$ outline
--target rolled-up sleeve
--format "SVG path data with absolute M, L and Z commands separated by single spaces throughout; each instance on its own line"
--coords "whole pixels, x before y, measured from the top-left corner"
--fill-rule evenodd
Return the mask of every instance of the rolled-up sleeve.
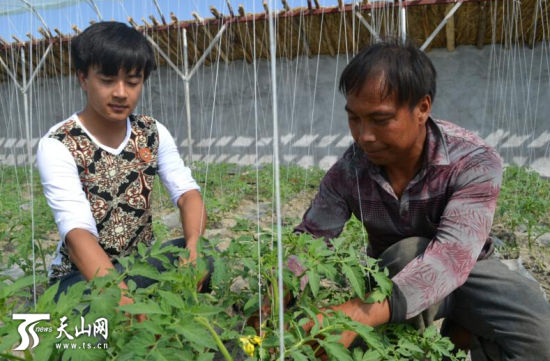
M 484 147 L 454 165 L 454 177 L 451 188 L 452 193 L 441 217 L 436 234 L 423 254 L 414 259 L 392 279 L 406 305 L 406 312 L 399 312 L 407 319 L 413 317 L 444 298 L 465 282 L 476 262 L 490 232 L 502 178 L 502 162 L 496 151 Z M 392 322 L 403 322 L 392 317 Z
M 69 151 L 61 142 L 56 139 L 45 137 L 39 141 L 37 153 L 37 163 L 46 199 L 48 204 L 52 210 L 56 224 L 58 228 L 60 239 L 64 242 L 68 232 L 75 228 L 84 229 L 98 237 L 95 219 L 92 214 L 89 202 L 83 190 L 78 173 L 77 167 L 73 158 Z
M 184 163 L 179 153 L 173 138 L 170 134 L 166 127 L 157 121 L 157 125 L 159 136 L 158 173 L 162 182 L 167 189 L 172 203 L 177 207 L 177 201 L 181 195 L 190 190 L 200 190 L 200 188 L 192 176 L 191 171 Z

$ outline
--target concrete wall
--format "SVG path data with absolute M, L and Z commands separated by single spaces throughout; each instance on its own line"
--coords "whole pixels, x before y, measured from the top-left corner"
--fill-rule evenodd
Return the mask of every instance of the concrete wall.
M 436 118 L 447 119 L 476 132 L 497 148 L 507 163 L 531 166 L 544 176 L 550 176 L 550 62 L 547 44 L 538 44 L 534 50 L 518 46 L 507 49 L 488 46 L 481 50 L 471 47 L 460 47 L 452 53 L 442 49 L 432 50 L 429 54 L 438 72 L 438 91 L 432 112 Z M 239 61 L 200 68 L 191 82 L 191 106 L 194 159 L 208 161 L 250 164 L 255 160 L 255 138 L 261 139 L 258 149 L 261 162 L 270 162 L 272 153 L 271 135 L 272 131 L 270 69 L 268 61 L 258 60 L 256 104 L 257 117 L 254 112 L 254 70 L 252 64 Z M 336 89 L 337 80 L 348 59 L 344 54 L 338 57 L 302 57 L 294 59 L 279 59 L 277 65 L 279 132 L 281 136 L 281 158 L 286 162 L 298 163 L 303 166 L 319 165 L 325 168 L 331 165 L 350 143 L 343 98 Z M 187 153 L 186 138 L 187 130 L 185 114 L 183 83 L 171 69 L 162 68 L 152 74 L 146 85 L 138 111 L 149 113 L 168 126 L 176 138 L 183 155 Z M 39 79 L 31 89 L 32 145 L 51 126 L 83 107 L 85 99 L 73 76 L 53 79 Z M 2 83 L 0 89 L 0 163 L 13 164 L 25 160 L 25 128 L 22 98 L 11 83 Z

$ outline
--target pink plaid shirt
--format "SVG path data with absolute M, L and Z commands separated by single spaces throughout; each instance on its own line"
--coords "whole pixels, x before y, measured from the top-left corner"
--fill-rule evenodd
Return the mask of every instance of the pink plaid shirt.
M 327 173 L 321 182 L 319 191 L 296 231 L 309 233 L 319 237 L 333 238 L 340 234 L 345 223 L 353 214 L 363 222 L 369 237 L 369 256 L 378 257 L 389 246 L 405 238 L 414 236 L 425 237 L 432 240 L 423 254 L 413 260 L 393 278 L 395 300 L 389 302 L 392 309 L 392 322 L 399 322 L 412 317 L 440 301 L 464 283 L 477 260 L 487 257 L 493 251 L 489 234 L 500 188 L 502 173 L 502 162 L 497 152 L 476 135 L 450 122 L 429 119 L 427 123 L 427 134 L 423 156 L 423 165 L 398 199 L 380 167 L 371 163 L 357 145 L 353 144 Z

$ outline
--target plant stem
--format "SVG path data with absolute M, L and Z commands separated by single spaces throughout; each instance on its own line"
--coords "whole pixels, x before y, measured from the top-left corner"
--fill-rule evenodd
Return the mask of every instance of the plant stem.
M 26 361 L 26 359 L 18 357 L 18 356 L 11 355 L 9 354 L 2 353 L 1 352 L 0 357 L 5 358 L 11 360 L 17 360 Z
M 225 346 L 219 337 L 219 336 L 210 324 L 208 320 L 206 318 L 202 317 L 195 317 L 195 321 L 201 324 L 210 332 L 218 346 L 218 348 L 223 355 L 227 361 L 233 361 L 233 360 Z
M 47 276 L 48 272 L 46 262 L 42 246 L 39 240 L 40 239 L 35 239 L 40 256 L 42 261 L 42 265 L 45 273 Z
M 291 347 L 285 350 L 285 356 L 289 353 L 299 348 L 309 341 L 313 341 L 316 340 L 316 336 L 326 332 L 328 332 L 339 329 L 339 327 L 332 325 L 330 325 L 323 329 L 319 330 L 316 334 L 302 339 L 297 343 Z

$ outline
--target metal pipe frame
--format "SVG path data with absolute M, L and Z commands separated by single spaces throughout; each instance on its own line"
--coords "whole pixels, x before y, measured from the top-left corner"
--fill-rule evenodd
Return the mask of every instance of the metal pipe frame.
M 34 13 L 38 18 L 44 27 L 47 32 L 51 35 L 51 32 L 48 26 L 45 22 L 44 20 L 38 12 L 28 1 L 24 0 L 19 0 L 22 2 Z
M 420 48 L 423 52 L 425 50 L 441 30 L 462 4 L 462 2 L 457 2 L 445 17 L 442 21 L 430 35 L 425 41 Z
M 164 59 L 167 63 L 181 78 L 185 80 L 186 79 L 186 75 L 180 71 L 178 67 L 171 61 L 169 57 L 152 38 L 152 37 L 147 34 L 143 34 L 149 42 L 159 53 Z
M 203 53 L 201 57 L 194 65 L 188 75 L 187 74 L 188 79 L 191 79 L 194 74 L 198 69 L 199 66 L 204 62 L 214 46 L 216 46 L 218 42 L 221 38 L 226 29 L 227 24 L 223 24 L 222 26 L 216 35 L 207 48 Z
M 20 90 L 24 93 L 26 93 L 29 88 L 34 80 L 38 72 L 44 63 L 46 58 L 51 50 L 54 44 L 50 43 L 44 54 L 42 56 L 34 71 L 26 84 L 24 82 L 24 87 Z
M 367 21 L 358 10 L 355 13 L 356 16 L 359 20 L 367 29 L 375 39 L 377 42 L 381 40 L 381 39 L 377 32 L 376 31 Z
M 187 31 L 184 27 L 183 32 L 183 41 L 184 63 L 184 70 L 185 74 L 184 85 L 184 92 L 186 108 L 187 131 L 188 149 L 188 165 L 190 165 L 192 161 L 192 140 L 191 123 L 190 100 L 190 80 L 188 66 L 188 48 L 187 35 Z
M 9 76 L 13 81 L 17 88 L 23 93 L 23 88 L 19 83 L 16 76 L 9 68 L 0 56 L 0 64 L 5 70 Z

